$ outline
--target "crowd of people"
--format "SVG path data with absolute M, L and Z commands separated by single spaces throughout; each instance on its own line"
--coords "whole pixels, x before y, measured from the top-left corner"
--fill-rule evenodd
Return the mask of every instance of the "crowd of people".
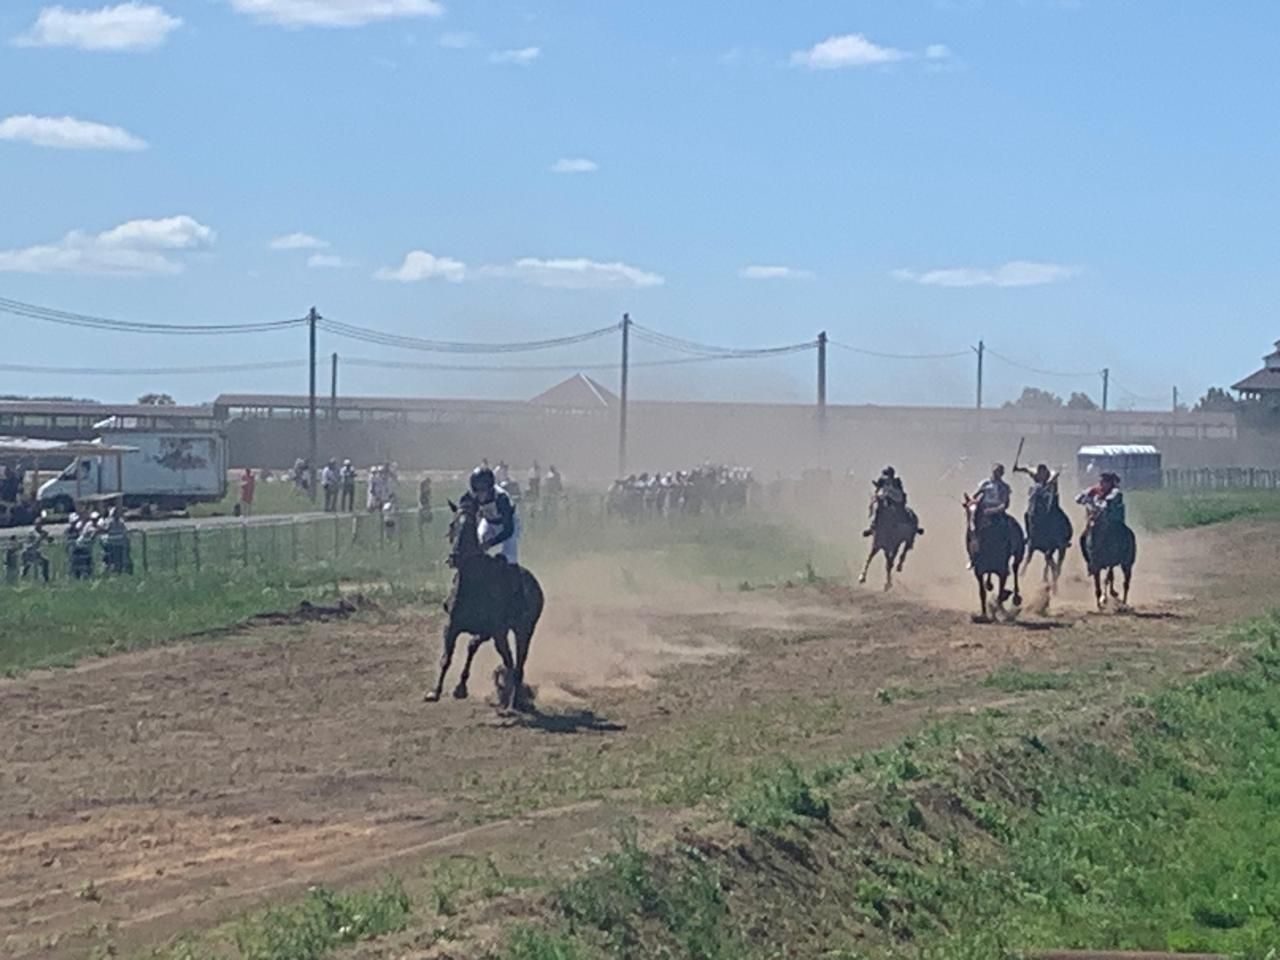
M 95 510 L 84 514 L 72 512 L 62 533 L 68 572 L 73 579 L 89 579 L 100 571 L 116 574 L 130 574 L 134 572 L 128 530 L 122 509 L 116 505 L 105 516 Z M 46 582 L 50 579 L 51 563 L 46 553 L 55 541 L 46 528 L 44 518 L 38 518 L 25 537 L 10 537 L 4 551 L 5 581 L 13 582 L 19 579 L 39 579 Z
M 613 481 L 606 496 L 606 514 L 634 521 L 642 519 L 681 515 L 722 514 L 740 511 L 746 508 L 757 485 L 749 468 L 705 464 L 692 470 L 635 474 Z

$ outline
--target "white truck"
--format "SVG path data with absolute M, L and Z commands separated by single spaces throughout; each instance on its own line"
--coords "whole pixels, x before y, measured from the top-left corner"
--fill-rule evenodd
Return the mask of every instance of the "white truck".
M 163 510 L 183 509 L 194 503 L 219 501 L 225 497 L 228 489 L 228 462 L 226 438 L 221 432 L 174 429 L 137 430 L 103 430 L 100 437 L 93 442 L 133 448 L 132 452 L 115 455 L 79 456 L 57 477 L 41 485 L 38 492 L 40 507 L 68 513 L 83 498 L 120 493 L 126 507 L 152 507 Z M 110 425 L 105 420 L 100 429 Z

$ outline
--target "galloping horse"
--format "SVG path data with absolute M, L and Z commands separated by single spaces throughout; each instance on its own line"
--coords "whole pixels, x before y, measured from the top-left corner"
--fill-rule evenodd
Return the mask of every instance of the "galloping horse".
M 871 548 L 858 581 L 861 585 L 866 582 L 868 571 L 872 561 L 877 554 L 884 552 L 886 569 L 885 591 L 891 590 L 895 559 L 897 563 L 897 572 L 902 573 L 907 555 L 913 548 L 916 537 L 924 533 L 914 510 L 883 500 L 877 504 L 872 525 L 872 539 Z
M 463 496 L 461 504 L 449 504 L 454 513 L 448 535 L 452 547 L 447 562 L 456 570 L 453 585 L 445 607 L 449 617 L 443 632 L 443 651 L 435 687 L 423 698 L 430 702 L 438 701 L 461 633 L 470 634 L 465 664 L 453 697 L 464 700 L 468 695 L 467 684 L 475 654 L 487 640 L 492 639 L 503 664 L 496 672 L 499 706 L 503 710 L 529 710 L 529 695 L 523 679 L 531 640 L 544 606 L 544 594 L 533 573 L 500 557 L 489 557 L 480 546 L 478 534 L 478 507 L 473 497 Z M 509 632 L 515 636 L 514 658 L 508 640 Z
M 1059 504 L 1055 494 L 1041 493 L 1031 497 L 1025 517 L 1027 543 L 1025 567 L 1029 569 L 1034 553 L 1042 552 L 1045 559 L 1043 579 L 1050 584 L 1051 591 L 1056 595 L 1065 557 L 1073 539 L 1073 528 L 1070 520 Z
M 987 623 L 1004 610 L 1003 604 L 1011 598 L 1015 607 L 1020 607 L 1022 602 L 1018 574 L 1026 544 L 1023 530 L 1014 518 L 1003 513 L 983 517 L 980 500 L 966 494 L 963 502 L 966 515 L 966 548 L 979 591 L 980 609 L 979 619 Z M 998 590 L 994 602 L 989 603 L 987 595 L 994 589 Z M 1007 589 L 1007 580 L 1012 575 L 1013 581 L 1013 593 Z M 997 580 L 997 584 L 992 583 L 993 576 Z
M 1080 540 L 1080 548 L 1095 586 L 1095 597 L 1099 611 L 1104 608 L 1103 572 L 1107 591 L 1111 599 L 1119 600 L 1122 606 L 1127 606 L 1133 569 L 1137 555 L 1136 538 L 1131 528 L 1120 519 L 1109 519 L 1107 511 L 1092 511 L 1090 521 Z M 1123 595 L 1117 593 L 1115 586 L 1115 567 L 1121 568 L 1123 576 Z

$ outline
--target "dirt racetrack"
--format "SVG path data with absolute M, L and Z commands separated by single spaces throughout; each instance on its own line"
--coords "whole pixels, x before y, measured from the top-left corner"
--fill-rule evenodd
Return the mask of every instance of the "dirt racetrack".
M 1272 526 L 1237 525 L 1143 540 L 1132 615 L 1092 615 L 1076 557 L 1052 615 L 989 627 L 972 624 L 973 580 L 958 564 L 915 555 L 894 594 L 838 586 L 719 593 L 672 581 L 612 590 L 613 569 L 596 559 L 548 574 L 549 612 L 532 649 L 531 672 L 544 713 L 532 722 L 501 722 L 487 704 L 492 652 L 481 655 L 470 702 L 421 703 L 439 649 L 436 612 L 318 624 L 258 627 L 244 634 L 92 662 L 75 670 L 34 674 L 0 684 L 0 954 L 76 957 L 107 937 L 126 952 L 318 882 L 355 881 L 451 852 L 525 849 L 548 861 L 578 856 L 592 830 L 655 802 L 647 787 L 683 755 L 688 741 L 735 728 L 726 752 L 775 749 L 819 755 L 892 741 L 940 714 L 1007 703 L 1016 697 L 981 684 L 1001 664 L 1143 681 L 1205 669 L 1229 656 L 1206 628 L 1267 609 L 1280 568 Z

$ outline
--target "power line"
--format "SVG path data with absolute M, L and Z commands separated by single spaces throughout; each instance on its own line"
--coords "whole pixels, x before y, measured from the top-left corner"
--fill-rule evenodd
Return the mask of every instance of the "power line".
M 1110 383 L 1110 385 L 1124 394 L 1130 399 L 1135 401 L 1151 403 L 1166 403 L 1168 398 L 1162 397 L 1154 397 L 1141 395 L 1116 382 L 1113 378 Z
M 938 353 L 907 354 L 877 351 L 853 346 L 848 344 L 833 340 L 827 341 L 832 345 L 853 353 L 884 359 L 911 360 L 933 360 L 952 359 L 970 356 L 972 351 L 969 347 L 961 351 Z
M 619 363 L 493 365 L 466 365 L 401 361 L 389 361 L 361 358 L 344 358 L 341 362 L 348 366 L 375 368 L 437 371 L 521 373 L 519 372 L 573 372 L 618 371 Z M 755 355 L 731 356 L 689 356 L 665 360 L 631 361 L 628 367 L 635 368 L 670 367 L 724 361 L 760 359 L 765 357 Z
M 817 347 L 817 340 L 765 348 L 734 348 L 709 345 L 662 333 L 633 322 L 632 329 L 638 338 L 650 343 L 692 356 L 719 357 L 775 356 L 811 350 Z
M 0 312 L 23 317 L 68 326 L 122 332 L 167 335 L 221 335 L 265 332 L 296 327 L 306 322 L 305 318 L 240 324 L 206 324 L 188 325 L 120 320 L 44 307 L 6 298 L 0 298 Z
M 996 352 L 988 346 L 985 350 L 987 354 L 1009 365 L 1022 370 L 1044 376 L 1079 379 L 1079 378 L 1100 376 L 1101 371 L 1096 370 L 1077 372 L 1056 371 L 1039 368 L 1025 364 Z
M 21 364 L 0 363 L 0 371 L 6 372 L 59 375 L 110 376 L 180 376 L 300 368 L 306 366 L 306 359 L 178 367 L 146 367 L 130 368 L 42 366 Z
M 619 328 L 617 324 L 563 337 L 541 340 L 510 343 L 485 343 L 435 340 L 386 332 L 320 317 L 319 328 L 335 335 L 372 344 L 428 352 L 467 354 L 498 354 L 544 350 L 573 345 L 589 341 L 615 333 Z

